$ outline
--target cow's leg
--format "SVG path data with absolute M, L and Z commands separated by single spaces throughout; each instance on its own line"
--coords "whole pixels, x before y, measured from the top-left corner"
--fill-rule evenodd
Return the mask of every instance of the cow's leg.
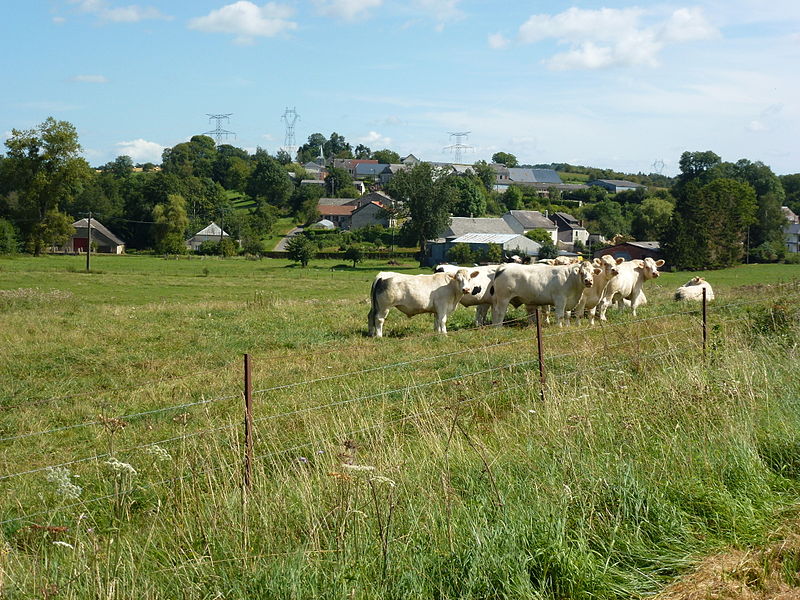
M 386 317 L 391 309 L 391 307 L 388 308 L 376 310 L 374 317 L 374 336 L 379 338 L 383 336 L 382 335 L 383 325 Z
M 495 299 L 492 305 L 492 326 L 497 327 L 501 327 L 507 311 L 508 305 L 508 300 Z
M 594 325 L 594 321 L 597 308 L 596 306 L 588 310 L 589 326 Z
M 448 316 L 446 312 L 436 312 L 434 322 L 434 330 L 438 333 L 447 334 L 446 327 L 447 316 Z
M 641 300 L 641 293 L 634 292 L 634 294 L 631 298 L 631 303 L 632 315 L 635 317 L 637 313 L 637 308 L 640 304 Z
M 557 321 L 559 327 L 563 327 L 564 323 L 565 316 L 566 298 L 556 299 L 555 308 L 555 312 Z M 569 320 L 567 317 L 567 325 L 569 325 Z
M 486 324 L 486 318 L 490 305 L 488 304 L 480 304 L 476 306 L 475 326 L 482 326 Z
M 606 315 L 606 311 L 608 307 L 611 303 L 611 299 L 607 297 L 603 297 L 598 304 L 597 309 L 599 309 L 599 317 L 600 321 L 607 321 Z

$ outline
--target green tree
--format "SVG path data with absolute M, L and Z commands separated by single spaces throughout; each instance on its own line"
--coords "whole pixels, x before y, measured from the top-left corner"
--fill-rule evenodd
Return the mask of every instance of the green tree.
M 284 149 L 280 149 L 276 154 L 276 159 L 281 165 L 285 166 L 292 163 L 292 158 L 288 152 Z
M 552 244 L 553 242 L 552 236 L 547 230 L 538 228 L 540 229 L 534 229 L 529 231 L 524 234 L 525 236 L 533 241 L 537 242 L 541 244 L 550 243 Z
M 472 165 L 472 170 L 477 178 L 480 180 L 486 192 L 490 192 L 493 190 L 496 179 L 496 175 L 494 170 L 485 160 L 480 160 Z
M 43 247 L 49 243 L 49 233 L 52 223 L 46 223 L 51 212 L 66 208 L 81 188 L 82 184 L 91 178 L 92 172 L 84 159 L 79 157 L 81 149 L 75 127 L 70 123 L 49 117 L 37 127 L 29 130 L 12 130 L 11 137 L 4 142 L 9 151 L 3 162 L 2 171 L 5 181 L 3 186 L 16 197 L 12 217 L 21 230 L 26 247 L 38 256 Z
M 302 164 L 307 162 L 314 161 L 318 158 L 327 140 L 321 133 L 314 133 L 309 136 L 306 143 L 301 146 L 298 150 L 297 161 Z
M 388 149 L 382 149 L 384 150 L 379 150 L 372 153 L 372 159 L 378 160 L 379 163 L 384 164 L 400 164 L 400 156 L 398 153 Z
M 292 261 L 300 263 L 304 269 L 309 262 L 316 254 L 316 248 L 314 244 L 310 239 L 303 235 L 296 235 L 290 239 L 286 246 L 286 250 L 289 257 Z
M 258 149 L 254 158 L 254 167 L 246 187 L 246 193 L 253 198 L 260 197 L 266 198 L 271 205 L 278 207 L 283 207 L 287 206 L 294 190 L 294 185 L 285 168 L 281 165 L 265 151 Z
M 538 254 L 538 259 L 542 260 L 545 259 L 552 259 L 558 257 L 558 250 L 556 245 L 548 235 L 548 238 L 541 243 L 541 247 Z
M 515 155 L 509 153 L 503 152 L 498 152 L 492 155 L 492 162 L 505 165 L 507 167 L 513 168 L 518 166 L 518 161 Z
M 189 222 L 186 211 L 186 203 L 183 197 L 177 194 L 170 194 L 166 204 L 157 204 L 153 209 L 152 216 L 155 223 L 153 228 L 155 247 L 159 253 L 170 254 L 185 254 L 187 250 L 185 240 L 186 230 Z
M 631 225 L 631 233 L 635 239 L 640 241 L 653 240 L 659 240 L 668 224 L 674 208 L 674 204 L 667 200 L 653 196 L 647 198 L 638 206 L 633 210 L 633 217 Z
M 187 142 L 180 143 L 173 147 L 165 149 L 162 154 L 162 169 L 168 173 L 173 173 L 180 176 L 211 177 L 217 154 L 216 144 L 211 137 L 204 135 L 195 135 Z
M 503 247 L 499 244 L 490 243 L 487 250 L 486 255 L 486 261 L 492 264 L 496 264 L 501 262 L 503 257 Z
M 405 213 L 410 218 L 403 224 L 404 236 L 416 240 L 420 251 L 419 255 L 420 265 L 424 263 L 426 257 L 427 241 L 440 235 L 450 223 L 450 211 L 455 199 L 454 189 L 446 183 L 446 176 L 443 171 L 435 168 L 429 163 L 416 164 L 411 170 L 403 170 L 394 176 L 387 187 L 390 196 L 403 203 Z
M 800 174 L 792 174 L 790 175 L 784 175 L 779 177 L 781 183 L 784 189 L 786 205 L 796 214 L 800 214 Z
M 468 244 L 458 243 L 452 246 L 447 252 L 448 261 L 460 265 L 470 265 L 474 264 L 476 256 Z
M 105 170 L 111 172 L 115 177 L 122 178 L 129 176 L 133 173 L 134 164 L 132 158 L 126 155 L 120 155 L 116 159 L 105 166 Z
M 630 224 L 628 220 L 625 216 L 621 205 L 613 200 L 607 199 L 593 204 L 585 204 L 581 210 L 583 216 L 588 222 L 587 229 L 596 231 L 607 238 L 610 238 L 617 234 L 628 235 L 630 232 Z
M 328 174 L 325 179 L 326 189 L 326 193 L 331 197 L 355 197 L 348 194 L 352 193 L 353 185 L 352 179 L 346 170 L 332 167 L 328 169 Z
M 76 231 L 74 226 L 72 225 L 73 219 L 69 216 L 55 209 L 46 212 L 45 218 L 40 222 L 36 224 L 35 231 L 35 241 L 29 241 L 29 244 L 35 244 L 39 240 L 44 247 L 52 247 L 63 246 Z M 34 249 L 29 246 L 29 250 Z
M 18 252 L 19 246 L 16 230 L 11 222 L 5 219 L 0 219 L 0 254 L 14 254 Z
M 332 132 L 329 139 L 324 143 L 323 148 L 325 157 L 330 158 L 352 158 L 352 148 L 350 144 L 346 142 L 344 137 L 335 132 Z
M 511 185 L 503 192 L 502 201 L 508 210 L 520 210 L 524 208 L 524 196 L 522 191 L 519 186 Z
M 350 245 L 345 249 L 344 254 L 344 258 L 347 260 L 352 261 L 354 269 L 358 263 L 363 262 L 364 258 L 364 252 L 362 248 L 358 245 Z
M 455 200 L 452 209 L 453 216 L 476 217 L 480 217 L 484 215 L 486 211 L 486 201 L 485 194 L 481 185 L 474 178 L 465 176 L 449 176 L 446 181 L 455 191 Z
M 363 144 L 358 144 L 354 151 L 354 158 L 359 159 L 370 159 L 372 155 L 371 149 Z

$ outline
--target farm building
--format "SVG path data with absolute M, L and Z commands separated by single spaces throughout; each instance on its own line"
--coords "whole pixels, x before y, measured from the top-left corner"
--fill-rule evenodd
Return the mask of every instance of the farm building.
M 208 241 L 218 242 L 222 239 L 230 236 L 219 227 L 216 223 L 213 222 L 205 228 L 198 232 L 186 241 L 186 244 L 189 249 L 194 251 L 198 250 L 201 244 Z
M 587 243 L 589 238 L 589 233 L 576 218 L 567 213 L 561 212 L 553 212 L 551 219 L 556 225 L 558 229 L 558 241 L 569 246 L 573 245 L 576 242 Z
M 604 255 L 610 255 L 616 258 L 622 258 L 626 260 L 643 259 L 649 256 L 655 260 L 661 259 L 661 252 L 659 242 L 653 241 L 649 241 L 635 242 L 627 242 L 604 248 L 594 253 L 593 257 L 600 257 Z
M 428 244 L 428 261 L 432 266 L 446 261 L 448 251 L 457 244 L 467 244 L 474 253 L 483 254 L 487 252 L 491 243 L 501 246 L 503 253 L 509 255 L 514 254 L 523 255 L 538 256 L 541 245 L 520 234 L 512 233 L 469 233 L 442 241 L 433 242 Z
M 550 234 L 554 244 L 558 242 L 558 235 L 559 229 L 557 225 L 545 215 L 538 211 L 524 210 L 512 210 L 503 215 L 502 218 L 511 228 L 514 232 L 523 234 L 536 229 L 541 229 Z
M 586 182 L 588 186 L 594 186 L 601 187 L 607 190 L 611 193 L 617 193 L 625 191 L 633 191 L 637 189 L 646 189 L 646 186 L 632 182 L 624 180 L 597 179 Z
M 91 230 L 92 243 L 97 252 L 115 254 L 123 254 L 125 250 L 125 243 L 115 235 L 101 223 L 95 219 L 91 219 Z M 67 243 L 64 249 L 67 252 L 86 252 L 88 245 L 88 219 L 84 218 L 72 223 L 76 231 Z
M 787 252 L 796 253 L 800 252 L 800 224 L 796 223 L 791 223 L 793 224 L 786 225 L 784 229 L 786 240 Z
M 322 219 L 329 220 L 338 228 L 342 230 L 353 230 L 374 225 L 389 226 L 389 216 L 384 207 L 383 201 L 391 199 L 384 194 L 376 192 L 357 198 L 344 199 L 332 198 L 320 198 L 317 209 Z

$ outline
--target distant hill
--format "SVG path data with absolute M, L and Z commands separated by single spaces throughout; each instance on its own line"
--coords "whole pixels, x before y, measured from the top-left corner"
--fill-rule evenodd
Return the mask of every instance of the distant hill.
M 651 187 L 669 188 L 674 184 L 675 178 L 656 173 L 645 174 L 641 173 L 634 174 L 618 172 L 610 169 L 604 169 L 564 163 L 551 163 L 547 164 L 521 165 L 523 167 L 553 169 L 557 171 L 565 183 L 584 183 L 593 179 L 617 179 L 630 181 Z

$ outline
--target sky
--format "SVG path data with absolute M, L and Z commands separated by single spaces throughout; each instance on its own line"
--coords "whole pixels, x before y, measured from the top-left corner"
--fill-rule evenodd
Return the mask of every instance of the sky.
M 681 152 L 711 150 L 727 161 L 746 159 L 766 163 L 778 174 L 800 173 L 800 0 L 680 0 L 676 2 L 611 0 L 274 0 L 147 0 L 133 5 L 127 0 L 0 0 L 0 143 L 17 131 L 34 128 L 49 116 L 74 124 L 86 159 L 95 167 L 127 154 L 136 162 L 160 162 L 162 150 L 218 127 L 211 114 L 230 114 L 219 126 L 235 133 L 224 141 L 252 152 L 260 146 L 274 155 L 286 142 L 286 109 L 296 110 L 295 143 L 300 146 L 312 133 L 341 134 L 350 144 L 390 150 L 429 161 L 454 161 L 453 144 L 462 144 L 461 163 L 489 160 L 495 152 L 510 152 L 523 164 L 562 162 L 630 172 L 677 174 Z

